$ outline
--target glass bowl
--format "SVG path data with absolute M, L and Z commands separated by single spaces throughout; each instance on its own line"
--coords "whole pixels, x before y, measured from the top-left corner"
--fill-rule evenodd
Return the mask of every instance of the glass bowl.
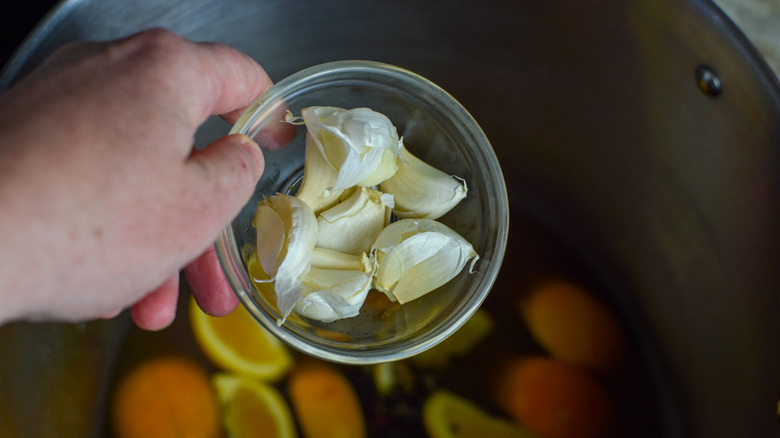
M 508 231 L 508 204 L 506 187 L 498 161 L 488 140 L 474 119 L 453 97 L 428 80 L 412 72 L 390 65 L 366 61 L 337 61 L 305 69 L 279 82 L 258 98 L 242 115 L 231 131 L 253 137 L 264 150 L 265 170 L 251 199 L 230 226 L 223 231 L 216 242 L 216 251 L 229 282 L 241 302 L 258 322 L 290 346 L 306 354 L 338 363 L 367 364 L 403 359 L 429 349 L 456 331 L 482 303 L 495 281 L 504 256 Z M 363 311 L 356 317 L 325 323 L 291 314 L 284 324 L 278 325 L 279 313 L 272 288 L 253 282 L 247 272 L 247 262 L 256 244 L 256 233 L 252 220 L 259 201 L 276 193 L 294 194 L 303 173 L 306 128 L 284 122 L 288 110 L 297 116 L 308 106 L 367 107 L 389 116 L 409 150 L 423 160 L 447 173 L 464 178 L 468 185 L 468 195 L 452 210 L 438 220 L 456 231 L 470 242 L 480 257 L 472 272 L 467 268 L 446 284 L 416 300 L 381 312 Z

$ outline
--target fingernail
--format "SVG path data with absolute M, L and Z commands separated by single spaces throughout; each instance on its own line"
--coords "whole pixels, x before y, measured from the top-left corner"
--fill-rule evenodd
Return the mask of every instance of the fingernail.
M 235 135 L 239 140 L 240 142 L 244 144 L 251 145 L 259 147 L 257 143 L 250 137 L 246 135 L 242 134 L 235 134 Z
M 100 316 L 101 319 L 112 319 L 117 316 L 121 313 L 123 309 L 120 307 L 106 313 Z

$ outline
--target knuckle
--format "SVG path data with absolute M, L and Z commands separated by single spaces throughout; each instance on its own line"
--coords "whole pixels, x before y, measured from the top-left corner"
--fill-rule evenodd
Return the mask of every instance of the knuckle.
M 137 34 L 127 39 L 139 45 L 142 48 L 148 50 L 168 50 L 173 47 L 177 47 L 183 44 L 186 40 L 171 30 L 163 28 L 152 28 Z
M 132 54 L 131 58 L 136 61 L 146 69 L 159 67 L 180 65 L 187 62 L 190 58 L 189 53 L 189 46 L 187 40 L 169 30 L 161 28 L 154 28 L 135 35 L 127 39 L 125 43 L 129 47 L 128 51 Z

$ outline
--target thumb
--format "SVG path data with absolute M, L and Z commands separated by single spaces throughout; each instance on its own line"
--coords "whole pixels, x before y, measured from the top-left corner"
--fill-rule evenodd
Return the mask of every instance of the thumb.
M 264 167 L 264 159 L 260 148 L 251 138 L 244 135 L 235 134 L 218 139 L 203 149 L 194 151 L 187 161 L 186 166 L 189 176 L 189 186 L 196 189 L 194 196 L 197 200 L 189 206 L 196 209 L 201 218 L 209 217 L 215 231 L 229 223 L 252 196 L 257 182 L 262 174 Z

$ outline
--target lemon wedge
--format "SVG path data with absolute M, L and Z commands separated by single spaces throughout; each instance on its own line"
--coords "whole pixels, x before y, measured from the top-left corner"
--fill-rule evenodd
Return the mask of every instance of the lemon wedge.
M 390 395 L 394 390 L 398 389 L 409 394 L 413 391 L 415 383 L 415 375 L 407 361 L 393 361 L 391 362 L 384 362 L 373 365 L 371 369 L 373 379 L 375 387 L 379 395 L 384 397 Z
M 431 438 L 463 438 L 483 436 L 497 438 L 540 438 L 539 436 L 515 424 L 514 422 L 490 415 L 468 400 L 446 390 L 437 390 L 424 402 L 422 414 L 425 428 Z
M 292 357 L 287 347 L 276 337 L 257 323 L 242 305 L 229 315 L 222 317 L 213 317 L 206 314 L 199 308 L 195 301 L 191 299 L 189 310 L 190 323 L 195 339 L 202 350 L 213 363 L 224 370 L 269 381 L 278 380 L 289 370 L 293 363 Z
M 270 438 L 291 438 L 296 436 L 295 424 L 290 410 L 285 400 L 276 388 L 266 383 L 248 377 L 224 373 L 216 373 L 212 378 L 222 410 L 222 420 L 228 437 L 235 438 L 253 437 L 260 436 Z
M 488 336 L 492 330 L 494 325 L 492 318 L 484 309 L 478 309 L 464 325 L 449 337 L 429 350 L 423 352 L 411 358 L 412 363 L 419 367 L 426 368 L 444 368 L 454 357 L 464 356 L 474 348 Z

